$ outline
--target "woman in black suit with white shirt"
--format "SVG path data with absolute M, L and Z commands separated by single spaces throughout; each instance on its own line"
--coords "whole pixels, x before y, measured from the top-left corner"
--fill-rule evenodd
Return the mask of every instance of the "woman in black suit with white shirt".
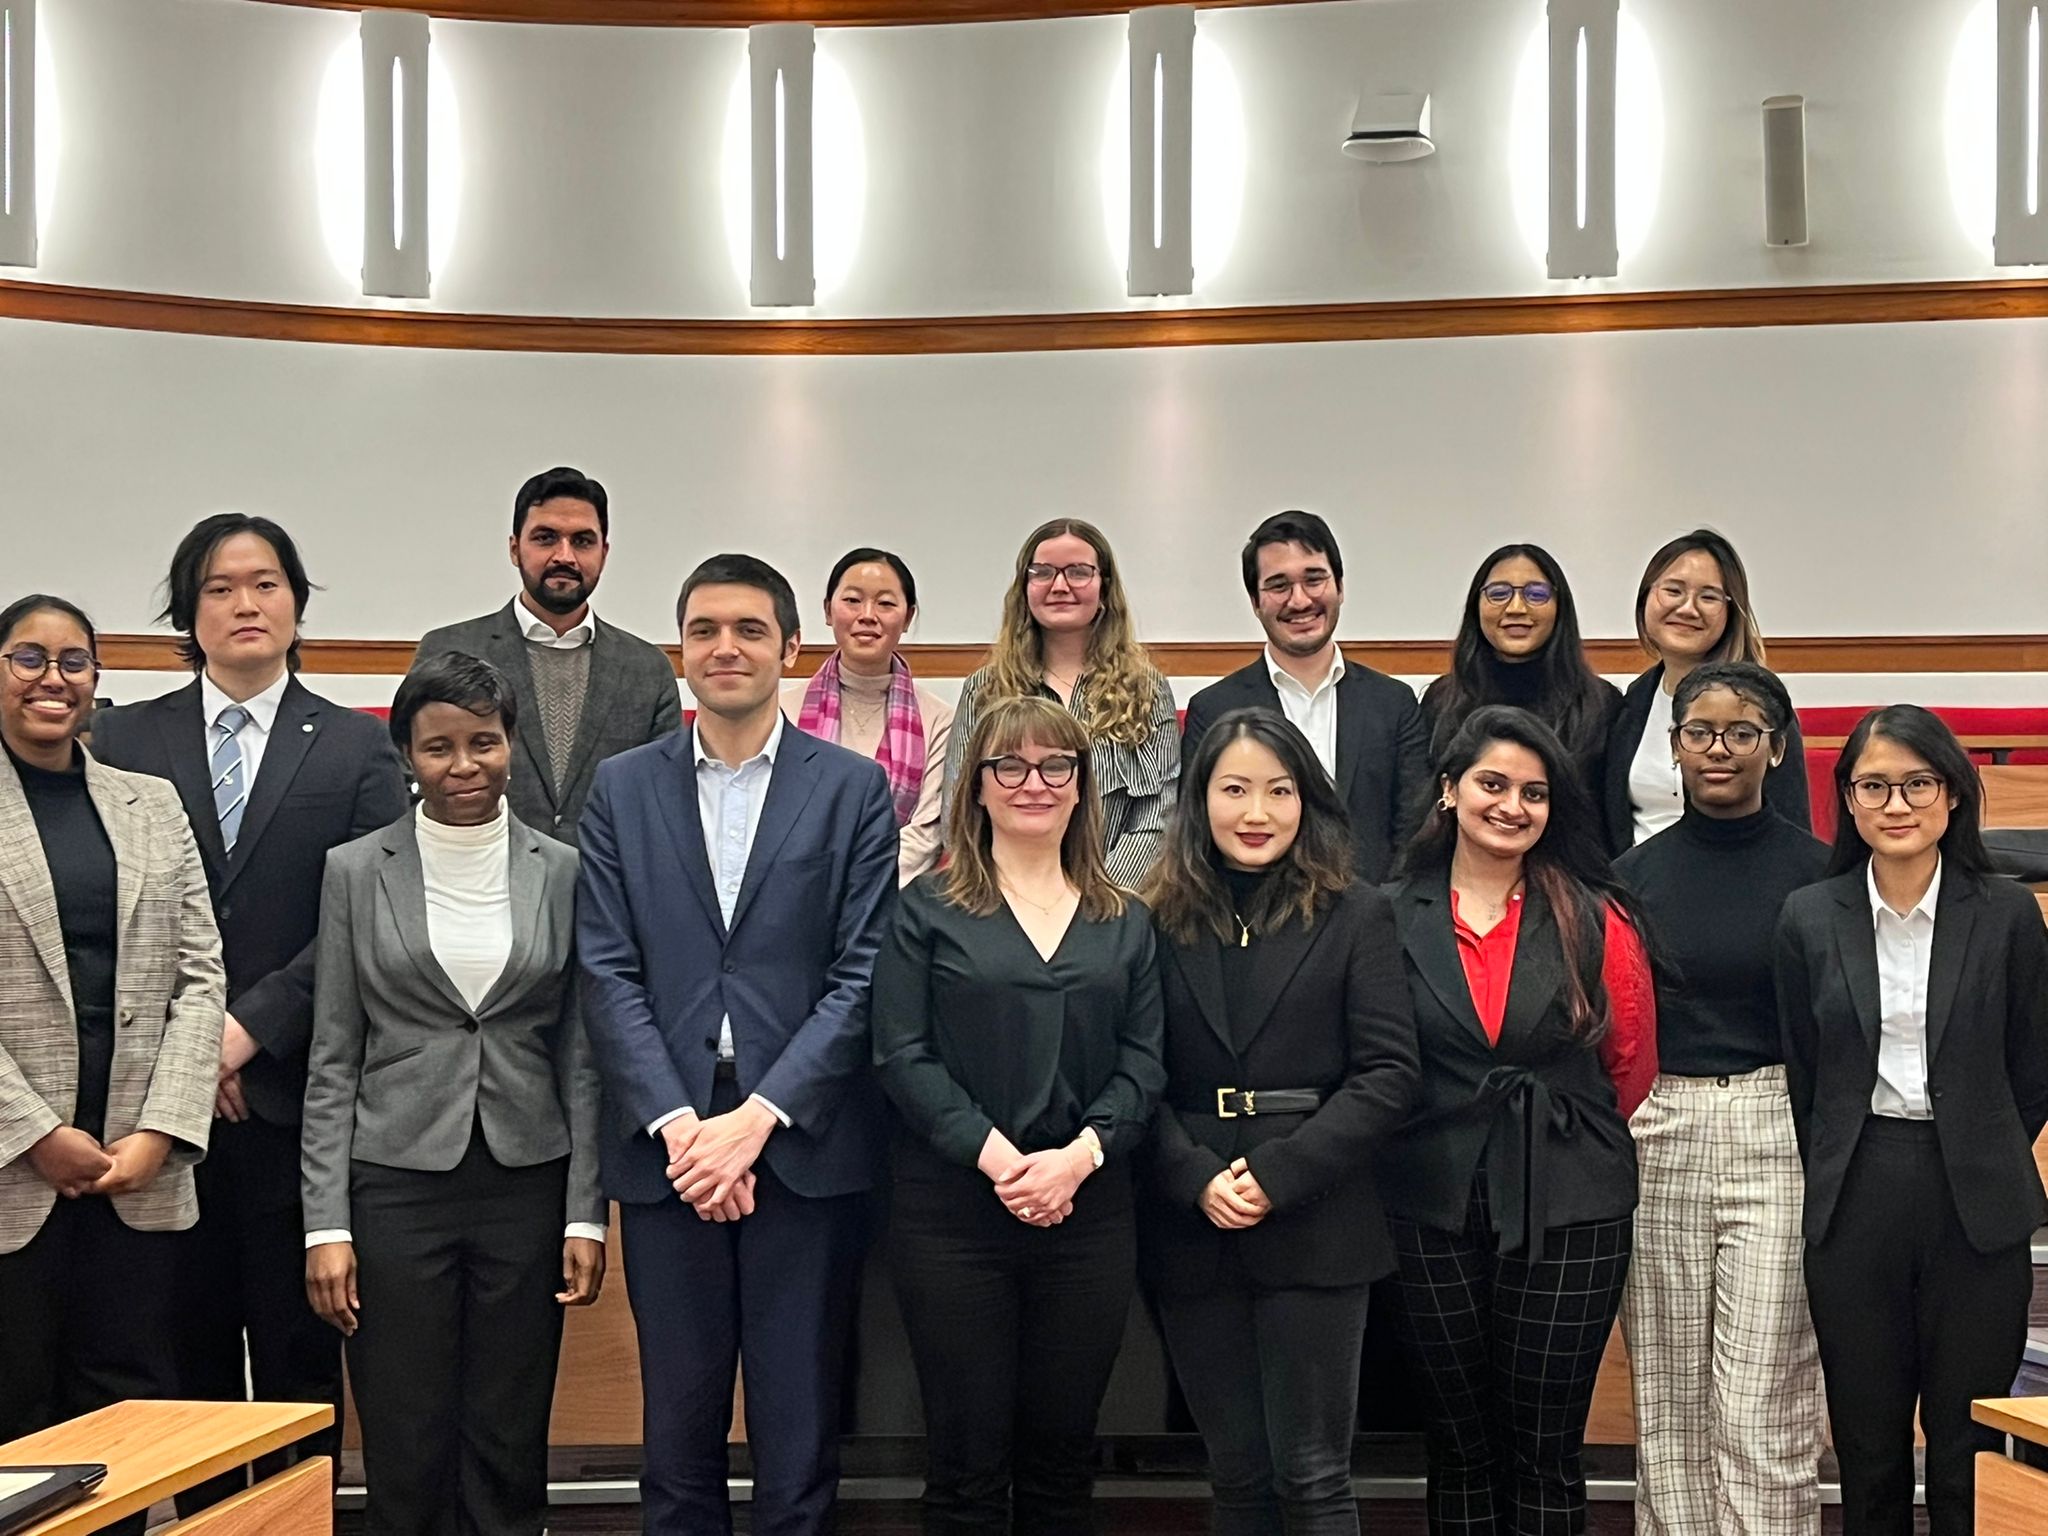
M 1155 1116 L 1149 1197 L 1141 1205 L 1141 1255 L 1178 1376 L 1208 1446 L 1217 1536 L 1355 1536 L 1360 1524 L 1350 1489 L 1350 1458 L 1369 1285 L 1396 1265 L 1371 1166 L 1375 1151 L 1405 1118 L 1419 1068 L 1412 1009 L 1390 902 L 1378 890 L 1351 882 L 1351 840 L 1341 800 L 1304 734 L 1276 712 L 1249 708 L 1224 715 L 1203 737 L 1144 893 L 1158 927 L 1168 1086 Z
M 1777 931 L 1775 969 L 1793 1112 L 1806 1171 L 1806 1278 L 1841 1473 L 1845 1536 L 1901 1536 L 1913 1530 L 1915 1402 L 1926 1437 L 1925 1483 L 1932 1536 L 1960 1536 L 1973 1528 L 1974 1453 L 1997 1443 L 1970 1422 L 1973 1397 L 2006 1395 L 2022 1361 L 2032 1284 L 2030 1238 L 2048 1211 L 2031 1146 L 2048 1120 L 2048 931 L 2030 891 L 1992 874 L 1979 829 L 1981 791 L 1975 770 L 1947 725 L 1919 706 L 1893 705 L 1868 714 L 1850 735 L 1834 773 L 1841 809 L 1828 879 L 1789 897 Z

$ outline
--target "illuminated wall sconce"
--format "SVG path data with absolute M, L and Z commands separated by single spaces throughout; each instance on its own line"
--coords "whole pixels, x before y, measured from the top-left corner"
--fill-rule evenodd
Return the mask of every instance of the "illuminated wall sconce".
M 1997 0 L 1996 219 L 1993 247 L 1995 265 L 2006 266 L 2048 263 L 2048 189 L 2044 189 L 2044 161 L 2048 161 L 2048 126 L 2042 108 L 2045 33 L 2041 0 Z
M 0 266 L 34 267 L 37 259 L 37 193 L 35 175 L 35 36 L 37 0 L 0 0 Z
M 1766 99 L 1761 106 L 1764 154 L 1765 241 L 1772 247 L 1796 247 L 1808 244 L 1804 97 L 1797 95 L 1781 95 Z
M 751 26 L 748 34 L 751 122 L 751 248 L 750 301 L 755 306 L 810 306 L 816 302 L 813 209 L 814 28 L 808 24 L 786 23 Z
M 429 209 L 428 79 L 429 21 L 425 15 L 387 11 L 365 11 L 361 15 L 365 219 L 362 277 L 364 295 L 422 299 L 429 296 Z
M 1613 277 L 1619 272 L 1616 216 L 1616 94 L 1619 0 L 1548 0 L 1548 237 L 1546 267 L 1549 278 Z
M 1129 17 L 1129 101 L 1130 107 L 1129 232 L 1127 290 L 1128 296 L 1186 296 L 1193 292 L 1192 187 L 1194 8 L 1186 4 L 1133 10 Z

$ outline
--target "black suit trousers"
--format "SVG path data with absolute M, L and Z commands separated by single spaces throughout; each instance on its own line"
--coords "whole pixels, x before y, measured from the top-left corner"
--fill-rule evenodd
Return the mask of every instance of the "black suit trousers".
M 1807 1247 L 1806 1276 L 1841 1476 L 1844 1536 L 1907 1536 L 1915 1529 L 1913 1423 L 1916 1403 L 1926 1438 L 1925 1477 L 1931 1536 L 1964 1536 L 1974 1528 L 1974 1453 L 1998 1448 L 2000 1438 L 1970 1421 L 1972 1398 L 2008 1395 L 2022 1361 L 2033 1280 L 2028 1243 L 1980 1254 L 1967 1240 L 1957 1214 L 1933 1123 L 1871 1117 L 1849 1162 L 1826 1240 Z
M 492 1158 L 479 1128 L 457 1168 L 446 1172 L 404 1170 L 357 1162 L 351 1168 L 351 1209 L 358 1266 L 359 1326 L 346 1351 L 362 1430 L 366 1483 L 365 1536 L 542 1536 L 547 1516 L 547 1435 L 560 1347 L 566 1158 L 524 1168 L 504 1168 Z

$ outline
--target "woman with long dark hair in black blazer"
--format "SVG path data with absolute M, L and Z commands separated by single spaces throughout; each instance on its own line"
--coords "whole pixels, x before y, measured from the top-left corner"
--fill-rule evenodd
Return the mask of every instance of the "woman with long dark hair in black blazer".
M 1794 1116 L 1806 1169 L 1806 1275 L 1840 1470 L 1846 1536 L 1903 1536 L 1914 1528 L 1914 1406 L 1926 1437 L 1926 1500 L 1933 1536 L 1958 1536 L 1973 1529 L 1974 1454 L 1998 1439 L 1971 1424 L 1971 1399 L 2007 1393 L 2022 1361 L 2032 1284 L 2030 1238 L 2048 1211 L 2031 1147 L 2048 1121 L 2048 931 L 2028 890 L 1993 874 L 1980 832 L 1981 786 L 1965 752 L 1944 722 L 1916 705 L 1892 705 L 1867 714 L 1848 739 L 1834 774 L 1842 808 L 1827 880 L 1790 896 L 1778 926 L 1775 967 Z
M 1371 1165 L 1411 1102 L 1418 1065 L 1412 1010 L 1389 902 L 1378 890 L 1351 883 L 1351 838 L 1341 800 L 1304 734 L 1277 712 L 1246 708 L 1221 717 L 1197 746 L 1159 858 L 1142 890 L 1158 929 L 1168 1085 L 1154 1119 L 1151 1191 L 1141 1208 L 1141 1256 L 1176 1372 L 1208 1447 L 1217 1536 L 1355 1536 L 1359 1525 L 1349 1462 L 1370 1283 L 1395 1267 Z
M 1620 703 L 1619 691 L 1592 671 L 1585 658 L 1574 596 L 1561 565 L 1541 546 L 1515 542 L 1495 550 L 1480 563 L 1469 586 L 1455 643 L 1451 670 L 1432 682 L 1420 699 L 1435 756 L 1474 709 L 1491 703 L 1524 707 L 1552 728 L 1584 775 L 1589 791 L 1598 791 L 1611 719 Z
M 1610 854 L 1616 856 L 1678 821 L 1685 805 L 1680 776 L 1669 752 L 1663 718 L 1678 685 L 1694 667 L 1711 662 L 1766 662 L 1766 647 L 1751 604 L 1746 570 L 1730 541 L 1711 529 L 1698 529 L 1670 541 L 1652 555 L 1639 582 L 1635 606 L 1637 636 L 1642 649 L 1657 660 L 1628 687 L 1611 721 L 1603 767 L 1604 788 L 1599 786 Z M 1765 775 L 1765 802 L 1782 818 L 1806 830 L 1812 828 L 1803 746 L 1795 717 L 1787 729 L 1784 757 Z
M 1400 1322 L 1424 1369 L 1429 1529 L 1499 1536 L 1550 1536 L 1584 1529 L 1583 1439 L 1595 1381 L 1627 1277 L 1637 1192 L 1636 1158 L 1627 1122 L 1655 1074 L 1655 1010 L 1648 961 L 1625 894 L 1611 878 L 1592 805 L 1555 733 L 1525 710 L 1489 705 L 1470 715 L 1439 758 L 1439 808 L 1409 847 L 1395 901 L 1423 1063 L 1415 1112 L 1379 1160 L 1380 1184 L 1399 1258 Z

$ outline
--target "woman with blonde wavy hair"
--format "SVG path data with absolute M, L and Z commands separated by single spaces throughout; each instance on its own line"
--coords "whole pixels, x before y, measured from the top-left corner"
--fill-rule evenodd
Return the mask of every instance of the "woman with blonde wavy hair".
M 1087 730 L 1091 768 L 1103 816 L 1104 863 L 1111 880 L 1134 889 L 1159 853 L 1179 774 L 1178 719 L 1171 690 L 1139 644 L 1113 552 L 1100 530 L 1079 519 L 1061 518 L 1040 525 L 1021 545 L 989 661 L 961 687 L 945 776 L 948 809 L 969 758 L 966 749 L 980 712 L 997 700 L 1040 696 L 1062 704 Z

